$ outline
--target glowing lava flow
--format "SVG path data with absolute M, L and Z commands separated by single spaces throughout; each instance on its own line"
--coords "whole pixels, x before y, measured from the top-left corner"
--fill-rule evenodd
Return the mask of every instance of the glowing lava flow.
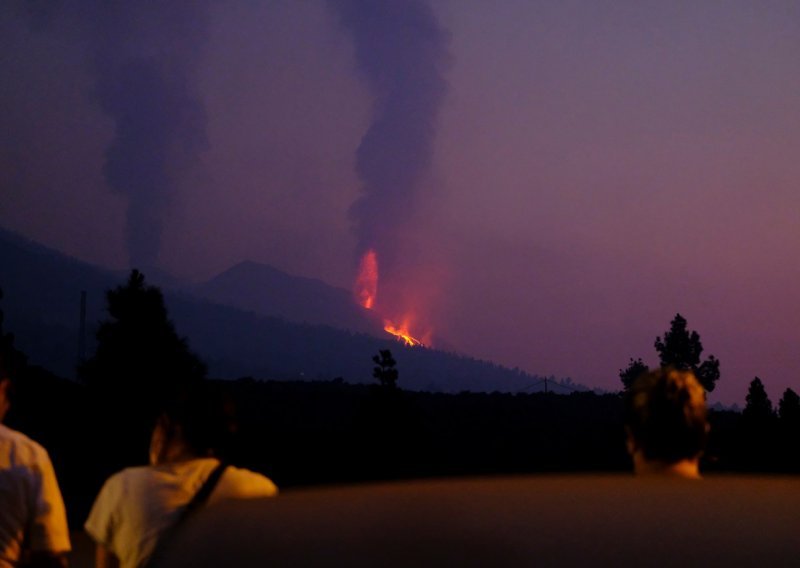
M 377 256 L 374 250 L 370 249 L 362 257 L 360 262 L 358 275 L 355 282 L 354 289 L 355 296 L 359 304 L 365 308 L 369 309 L 373 309 L 377 295 L 378 273 L 378 269 Z
M 396 327 L 390 320 L 384 320 L 384 330 L 393 335 L 399 340 L 404 342 L 408 346 L 423 346 L 423 343 L 419 340 L 411 335 L 406 322 L 399 327 Z

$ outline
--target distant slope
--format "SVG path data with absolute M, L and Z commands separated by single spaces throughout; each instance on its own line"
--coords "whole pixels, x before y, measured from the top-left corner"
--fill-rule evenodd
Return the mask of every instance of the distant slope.
M 538 391 L 544 388 L 539 377 L 486 362 L 430 349 L 407 348 L 392 339 L 345 331 L 329 326 L 291 323 L 276 317 L 267 317 L 194 298 L 187 293 L 164 290 L 167 306 L 179 333 L 187 338 L 192 349 L 209 364 L 210 375 L 220 378 L 252 377 L 278 379 L 331 379 L 340 377 L 349 382 L 372 382 L 372 356 L 380 349 L 390 348 L 398 361 L 399 385 L 406 389 L 450 392 L 471 391 Z M 124 282 L 124 276 L 84 263 L 0 229 L 0 283 L 5 295 L 0 304 L 6 316 L 6 328 L 15 334 L 18 346 L 35 363 L 63 376 L 73 377 L 77 359 L 80 291 L 87 290 L 87 354 L 93 353 L 95 327 L 105 316 L 105 290 Z
M 208 281 L 188 289 L 190 294 L 213 302 L 262 315 L 280 317 L 291 322 L 327 325 L 348 330 L 382 335 L 382 326 L 372 313 L 355 304 L 349 291 L 331 286 L 319 280 L 289 275 L 270 266 L 249 261 L 245 261 L 229 269 Z
M 5 316 L 5 328 L 15 334 L 17 346 L 24 351 L 34 363 L 39 364 L 62 376 L 73 377 L 78 354 L 80 305 L 80 292 L 87 290 L 87 353 L 94 351 L 94 325 L 103 317 L 105 304 L 104 291 L 118 283 L 121 279 L 111 272 L 96 268 L 0 228 L 0 283 L 4 296 L 0 303 Z

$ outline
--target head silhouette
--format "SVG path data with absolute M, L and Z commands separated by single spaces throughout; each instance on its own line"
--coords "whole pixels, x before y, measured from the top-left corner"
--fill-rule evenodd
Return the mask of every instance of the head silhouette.
M 154 464 L 206 456 L 217 456 L 224 451 L 229 437 L 236 428 L 232 406 L 212 389 L 203 383 L 182 388 L 162 400 L 151 438 L 150 459 Z
M 626 396 L 626 426 L 628 434 L 628 449 L 634 460 L 634 467 L 637 473 L 669 473 L 689 477 L 699 477 L 698 463 L 704 449 L 708 431 L 704 390 L 691 371 L 684 371 L 671 368 L 661 368 L 643 374 L 634 381 Z
M 14 390 L 14 382 L 13 378 L 16 370 L 13 364 L 13 357 L 10 357 L 9 354 L 0 349 L 0 423 L 4 420 L 13 400 Z

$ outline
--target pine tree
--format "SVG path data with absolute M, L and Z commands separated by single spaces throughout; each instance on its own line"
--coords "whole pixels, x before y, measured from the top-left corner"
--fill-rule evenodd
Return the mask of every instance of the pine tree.
M 741 466 L 750 471 L 774 471 L 781 460 L 779 441 L 776 430 L 777 419 L 773 406 L 759 377 L 755 377 L 750 384 L 746 398 L 746 405 L 742 413 L 738 451 L 741 461 Z
M 107 310 L 111 319 L 102 323 L 97 331 L 97 351 L 81 368 L 79 373 L 90 387 L 115 397 L 121 396 L 131 401 L 142 402 L 149 406 L 181 386 L 205 379 L 206 367 L 189 349 L 185 340 L 178 336 L 169 318 L 161 291 L 156 287 L 146 285 L 144 275 L 137 270 L 133 270 L 126 284 L 107 291 Z
M 645 373 L 650 369 L 648 367 L 641 358 L 635 359 L 631 358 L 628 367 L 619 371 L 619 376 L 626 390 L 630 388 L 638 377 Z
M 713 391 L 720 374 L 719 368 L 720 362 L 712 354 L 704 361 L 700 361 L 703 348 L 698 332 L 687 330 L 687 320 L 678 313 L 673 319 L 669 330 L 662 336 L 657 336 L 654 345 L 659 357 L 661 367 L 673 367 L 680 370 L 691 370 L 707 392 Z M 631 358 L 628 367 L 619 371 L 619 376 L 625 389 L 629 389 L 636 378 L 648 370 L 647 366 L 641 358 L 635 359 Z
M 796 473 L 800 472 L 800 396 L 788 387 L 784 392 L 779 404 L 780 450 L 779 454 L 785 471 Z
M 377 366 L 373 368 L 373 377 L 379 380 L 381 386 L 388 389 L 396 389 L 399 372 L 396 368 L 396 361 L 393 357 L 390 350 L 379 350 L 379 355 L 373 356 L 373 361 Z
M 759 377 L 755 377 L 750 384 L 746 398 L 746 405 L 743 411 L 743 417 L 748 421 L 754 424 L 765 424 L 771 421 L 775 416 L 773 406 Z
M 146 284 L 144 275 L 137 270 L 133 270 L 126 284 L 107 291 L 107 309 L 110 319 L 101 323 L 97 332 L 97 349 L 94 355 L 79 368 L 80 375 L 89 388 L 93 408 L 97 414 L 97 423 L 103 425 L 95 433 L 94 443 L 103 448 L 103 458 L 111 470 L 142 462 L 147 458 L 150 436 L 155 418 L 165 403 L 190 386 L 199 384 L 205 379 L 206 367 L 189 349 L 185 340 L 178 336 L 168 314 L 161 291 L 157 288 Z
M 784 392 L 779 404 L 778 414 L 781 421 L 786 427 L 797 429 L 800 425 L 800 396 L 789 387 Z
M 682 370 L 691 370 L 706 391 L 710 392 L 714 390 L 716 382 L 720 377 L 719 360 L 712 355 L 701 363 L 703 347 L 698 332 L 687 330 L 687 320 L 678 313 L 671 322 L 670 330 L 664 334 L 663 341 L 660 336 L 656 338 L 654 345 L 659 355 L 661 367 L 669 366 Z

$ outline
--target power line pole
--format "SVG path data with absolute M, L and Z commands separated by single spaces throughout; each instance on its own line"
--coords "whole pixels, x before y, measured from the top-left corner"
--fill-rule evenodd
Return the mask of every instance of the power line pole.
M 81 291 L 80 310 L 79 339 L 78 337 L 78 365 L 80 366 L 85 360 L 86 340 L 85 336 L 86 332 L 86 315 L 87 291 Z

